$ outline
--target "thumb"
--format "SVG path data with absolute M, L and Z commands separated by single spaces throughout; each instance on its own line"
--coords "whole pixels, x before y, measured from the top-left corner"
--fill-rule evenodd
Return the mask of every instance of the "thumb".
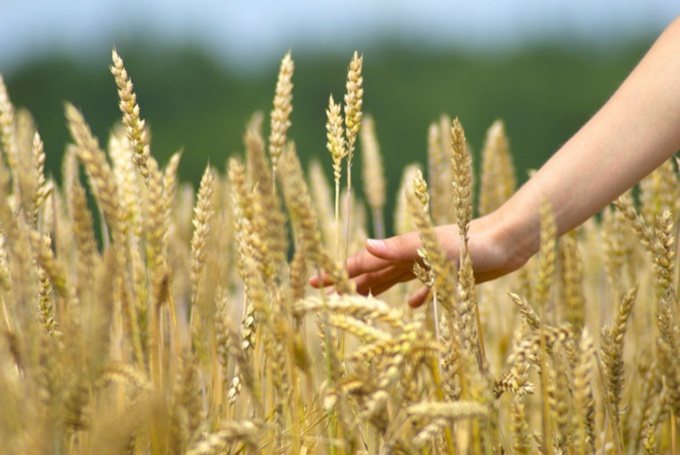
M 415 260 L 419 258 L 417 251 L 422 245 L 419 236 L 417 231 L 383 240 L 371 239 L 366 240 L 366 248 L 373 256 L 390 261 L 396 261 Z

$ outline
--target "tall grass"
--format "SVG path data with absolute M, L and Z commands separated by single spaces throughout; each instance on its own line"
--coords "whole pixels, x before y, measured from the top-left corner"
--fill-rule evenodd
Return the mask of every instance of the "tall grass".
M 255 114 L 245 130 L 243 156 L 230 158 L 222 171 L 208 165 L 198 190 L 176 182 L 179 153 L 162 169 L 154 157 L 131 79 L 115 50 L 111 70 L 118 88 L 122 122 L 113 129 L 105 150 L 91 133 L 83 113 L 68 103 L 64 111 L 73 140 L 65 151 L 62 183 L 44 177 L 44 147 L 29 114 L 13 107 L 0 77 L 0 395 L 0 439 L 4 453 L 156 453 L 595 453 L 676 453 L 680 388 L 676 239 L 680 186 L 674 163 L 670 161 L 640 183 L 639 204 L 629 194 L 575 231 L 557 240 L 550 205 L 541 206 L 541 252 L 518 272 L 477 287 L 466 243 L 474 201 L 471 158 L 461 121 L 443 117 L 430 127 L 428 141 L 429 185 L 417 167 L 407 167 L 394 218 L 399 231 L 418 229 L 423 245 L 414 272 L 421 282 L 399 284 L 377 298 L 358 295 L 344 268 L 344 252 L 360 248 L 369 230 L 366 208 L 349 186 L 352 153 L 367 153 L 364 186 L 375 236 L 383 237 L 384 181 L 373 119 L 359 136 L 362 117 L 362 59 L 356 54 L 350 62 L 344 115 L 331 98 L 328 114 L 328 142 L 334 163 L 312 165 L 309 184 L 289 136 L 293 63 L 289 54 L 283 59 L 267 138 L 262 114 Z M 493 124 L 484 147 L 478 213 L 488 213 L 504 202 L 516 188 L 509 144 L 501 123 Z M 459 223 L 461 258 L 448 262 L 432 226 L 445 222 Z M 434 298 L 418 310 L 407 309 L 406 297 L 424 283 Z M 309 288 L 308 277 L 323 274 L 333 278 L 335 293 Z M 81 174 L 85 175 L 97 209 L 91 212 Z M 340 179 L 344 157 L 348 179 L 343 192 Z M 333 170 L 335 189 L 324 177 Z M 100 220 L 101 236 L 95 235 L 95 219 Z

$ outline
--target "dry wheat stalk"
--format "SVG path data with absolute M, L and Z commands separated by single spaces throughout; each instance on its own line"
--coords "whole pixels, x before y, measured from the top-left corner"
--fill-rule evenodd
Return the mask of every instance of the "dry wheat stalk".
M 118 87 L 119 105 L 128 138 L 134 152 L 133 159 L 145 181 L 148 191 L 148 214 L 146 222 L 146 232 L 148 243 L 147 253 L 151 263 L 153 304 L 159 307 L 165 300 L 168 275 L 166 260 L 166 239 L 167 235 L 166 208 L 168 203 L 163 192 L 163 178 L 157 162 L 150 152 L 150 146 L 144 120 L 140 118 L 140 110 L 130 77 L 123 65 L 123 61 L 113 48 L 112 55 L 113 64 L 111 71 Z
M 659 453 L 658 451 L 656 437 L 656 426 L 652 422 L 648 422 L 647 426 L 645 428 L 645 434 L 643 440 L 643 445 L 646 454 L 651 455 L 655 455 Z
M 487 215 L 502 205 L 514 193 L 516 188 L 515 171 L 509 149 L 509 142 L 502 121 L 496 120 L 487 131 L 484 147 L 482 151 L 482 175 L 479 193 L 479 215 Z
M 415 221 L 408 207 L 408 201 L 409 195 L 412 191 L 412 183 L 416 176 L 417 171 L 420 169 L 418 165 L 413 164 L 406 167 L 403 171 L 401 181 L 397 195 L 395 212 L 394 217 L 394 229 L 396 234 L 405 234 L 412 231 L 415 225 Z
M 327 116 L 326 131 L 327 129 L 327 148 L 332 157 L 335 186 L 335 243 L 336 259 L 339 259 L 340 243 L 340 216 L 339 212 L 340 208 L 340 184 L 342 168 L 342 160 L 349 155 L 342 126 L 341 105 L 335 103 L 331 94 L 329 101 L 329 107 L 326 112 Z
M 126 70 L 122 59 L 114 48 L 112 51 L 112 56 L 113 64 L 110 68 L 118 88 L 119 101 L 119 107 L 123 116 L 123 120 L 129 140 L 134 152 L 133 159 L 145 180 L 148 180 L 150 175 L 153 172 L 150 168 L 149 162 L 154 158 L 151 157 L 147 133 L 145 127 L 145 121 L 140 118 L 140 109 L 137 103 L 137 97 L 133 89 L 133 84 Z
M 163 173 L 163 192 L 167 203 L 166 212 L 166 223 L 169 222 L 172 212 L 177 190 L 177 175 L 179 166 L 183 151 L 179 150 L 170 157 Z
M 561 238 L 558 245 L 559 262 L 561 263 L 560 274 L 563 298 L 561 299 L 566 321 L 571 324 L 576 334 L 580 333 L 586 319 L 585 310 L 585 297 L 583 287 L 584 278 L 583 263 L 578 247 L 578 243 L 576 231 L 572 231 Z
M 672 292 L 673 280 L 675 276 L 675 263 L 674 259 L 675 253 L 675 241 L 673 229 L 674 225 L 674 216 L 668 207 L 664 207 L 656 220 L 656 238 L 652 246 L 653 254 L 653 260 L 661 293 L 668 291 Z
M 437 294 L 437 301 L 451 316 L 450 320 L 456 320 L 453 316 L 454 307 L 453 303 L 455 286 L 452 279 L 451 265 L 436 235 L 429 216 L 427 186 L 420 171 L 416 169 L 413 184 L 413 189 L 407 196 L 410 213 L 419 232 L 423 252 L 420 254 L 425 256 L 432 270 L 434 278 L 434 288 Z
M 517 453 L 522 454 L 526 454 L 530 453 L 531 445 L 531 439 L 529 433 L 529 426 L 526 415 L 526 407 L 524 403 L 524 395 L 514 395 L 511 407 L 511 421 L 510 425 L 513 435 L 513 450 Z
M 454 209 L 456 213 L 456 221 L 458 225 L 461 242 L 461 251 L 465 252 L 467 249 L 468 227 L 472 217 L 472 159 L 468 149 L 465 133 L 458 119 L 454 118 L 451 130 L 451 166 L 453 178 L 452 188 L 454 203 Z
M 105 154 L 99 147 L 98 141 L 92 134 L 81 113 L 72 104 L 67 104 L 65 109 L 70 131 L 77 145 L 76 154 L 83 164 L 90 179 L 93 192 L 104 213 L 105 220 L 114 235 L 121 235 L 124 229 L 120 222 L 120 205 L 118 197 L 118 192 L 111 168 L 108 163 Z
M 647 223 L 644 217 L 636 211 L 631 194 L 628 191 L 618 198 L 614 203 L 615 207 L 622 213 L 639 239 L 643 246 L 649 251 L 653 253 L 651 249 L 654 241 L 654 233 L 651 227 Z
M 673 414 L 677 416 L 680 415 L 680 368 L 677 363 L 677 357 L 674 357 L 673 349 L 663 339 L 657 339 L 657 347 L 660 363 L 660 367 L 666 382 L 666 388 L 668 392 L 668 406 Z
M 292 111 L 292 91 L 293 85 L 291 81 L 294 70 L 294 64 L 289 51 L 282 60 L 277 80 L 275 97 L 273 102 L 274 106 L 271 112 L 271 130 L 269 138 L 269 151 L 272 163 L 272 173 L 276 179 L 278 166 L 278 162 L 288 141 L 287 136 L 287 131 L 291 124 L 290 119 L 290 115 Z
M 14 131 L 14 107 L 11 103 L 3 77 L 0 74 L 0 142 L 2 146 L 6 161 L 12 174 L 16 176 L 17 172 L 18 151 Z M 2 179 L 9 175 L 4 169 L 4 163 L 3 161 Z M 14 192 L 16 195 L 16 181 L 14 181 Z
M 321 237 L 314 211 L 295 148 L 291 145 L 287 149 L 282 158 L 281 166 L 282 172 L 282 185 L 286 201 L 296 236 L 302 244 L 304 250 L 308 253 L 318 272 L 325 271 L 335 283 L 335 287 L 338 291 L 352 293 L 354 285 L 348 280 L 346 271 L 337 264 L 322 247 Z
M 273 178 L 270 165 L 266 156 L 261 131 L 261 116 L 254 114 L 247 127 L 244 141 L 246 149 L 246 165 L 248 176 L 248 185 L 252 189 L 251 194 L 253 206 L 253 215 L 251 219 L 255 231 L 259 233 L 262 244 L 261 249 L 263 272 L 268 279 L 275 279 L 284 265 L 288 248 L 288 232 L 286 228 L 286 218 L 282 211 L 279 197 L 277 193 L 270 191 Z
M 630 247 L 627 243 L 627 234 L 629 231 L 624 214 L 619 210 L 608 207 L 602 212 L 602 231 L 605 243 L 604 247 L 605 257 L 605 265 L 610 286 L 615 293 L 621 293 L 625 290 L 621 288 L 623 284 L 621 278 L 624 271 L 624 267 Z
M 345 249 L 342 263 L 346 264 L 349 250 L 349 236 L 351 223 L 352 195 L 352 175 L 351 173 L 355 144 L 361 123 L 362 117 L 363 95 L 363 80 L 362 73 L 363 57 L 359 57 L 358 52 L 355 52 L 349 66 L 346 87 L 346 93 L 344 97 L 345 130 L 347 149 L 347 192 L 345 200 L 347 208 L 346 212 L 345 229 Z
M 383 212 L 386 201 L 386 186 L 381 155 L 375 131 L 374 121 L 372 117 L 367 115 L 363 120 L 363 126 L 360 137 L 362 146 L 363 186 L 367 201 L 371 209 L 373 224 L 374 235 L 378 238 L 385 238 L 385 232 Z
M 34 230 L 29 233 L 29 238 L 34 251 L 36 261 L 48 276 L 50 284 L 60 296 L 67 302 L 71 299 L 69 291 L 70 287 L 67 281 L 66 274 L 61 263 L 56 260 L 52 251 L 51 246 L 52 241 L 49 235 L 42 236 Z
M 10 277 L 10 272 L 8 264 L 8 257 L 6 245 L 6 237 L 0 233 L 0 287 L 5 291 L 10 291 L 12 284 Z
M 44 170 L 44 166 L 46 158 L 44 151 L 44 145 L 37 130 L 34 135 L 32 151 L 33 163 L 33 175 L 35 182 L 33 186 L 33 193 L 29 212 L 33 223 L 37 222 L 39 208 L 45 201 L 51 191 L 51 187 L 45 179 Z
M 640 208 L 641 212 L 645 219 L 655 221 L 665 208 L 669 208 L 674 211 L 680 194 L 680 186 L 678 180 L 678 176 L 674 169 L 673 160 L 669 159 L 647 176 L 641 180 L 638 186 L 640 190 L 639 194 Z
M 93 217 L 87 205 L 86 194 L 78 176 L 77 160 L 75 151 L 70 151 L 67 155 L 65 162 L 71 160 L 75 169 L 71 172 L 64 172 L 65 185 L 67 190 L 66 195 L 69 206 L 70 214 L 73 220 L 73 231 L 76 248 L 77 294 L 82 298 L 83 293 L 90 283 L 92 278 L 93 268 L 98 258 L 97 247 L 93 225 Z M 72 166 L 65 166 L 66 170 Z
M 595 437 L 595 403 L 594 392 L 592 382 L 594 362 L 594 350 L 593 341 L 586 327 L 582 332 L 579 343 L 579 353 L 574 375 L 574 406 L 575 412 L 573 418 L 573 425 L 575 429 L 574 439 L 574 443 L 576 450 L 594 452 L 596 442 Z
M 509 293 L 508 295 L 524 318 L 524 319 L 531 329 L 537 329 L 541 326 L 541 321 L 539 317 L 529 303 L 525 299 L 514 293 Z
M 675 448 L 680 375 L 674 361 L 680 354 L 680 330 L 677 322 L 674 196 L 680 184 L 669 162 L 643 182 L 639 213 L 629 193 L 619 201 L 618 208 L 560 240 L 558 256 L 548 208 L 542 207 L 541 255 L 518 274 L 485 285 L 480 318 L 484 325 L 490 363 L 476 355 L 482 331 L 473 319 L 476 293 L 470 258 L 462 252 L 456 276 L 434 233 L 439 208 L 455 202 L 464 242 L 470 189 L 464 166 L 457 170 L 456 200 L 441 192 L 433 175 L 429 192 L 421 174 L 401 197 L 398 232 L 419 228 L 423 246 L 419 273 L 431 267 L 433 291 L 452 308 L 437 315 L 439 337 L 426 328 L 425 311 L 402 309 L 408 284 L 377 298 L 357 296 L 344 270 L 325 249 L 327 222 L 313 210 L 332 206 L 315 197 L 313 205 L 293 144 L 285 141 L 277 165 L 288 211 L 281 211 L 261 131 L 261 115 L 254 115 L 245 131 L 246 164 L 231 160 L 228 184 L 210 168 L 211 180 L 195 192 L 189 185 L 176 190 L 177 153 L 162 173 L 148 149 L 148 134 L 122 61 L 113 60 L 128 137 L 115 128 L 108 145 L 110 164 L 79 112 L 69 105 L 66 112 L 74 142 L 64 157 L 62 186 L 44 179 L 44 148 L 28 113 L 13 108 L 2 86 L 0 116 L 3 154 L 0 163 L 0 388 L 3 392 L 0 438 L 7 453 L 188 453 L 257 452 L 298 453 L 479 453 L 496 451 L 592 453 L 596 451 L 671 453 Z M 431 173 L 440 156 L 451 151 L 450 120 L 429 130 Z M 77 161 L 83 164 L 103 221 L 102 246 L 98 246 Z M 595 341 L 588 335 L 599 329 L 610 308 L 585 310 L 584 301 L 598 302 L 611 295 L 620 303 L 616 318 Z M 309 291 L 306 269 L 328 276 L 340 294 Z M 349 242 L 361 240 L 364 224 L 355 202 L 346 204 L 357 230 Z M 505 147 L 497 123 L 488 132 L 488 147 Z M 511 296 L 522 316 L 513 317 L 511 305 L 492 305 L 503 301 L 507 288 L 520 290 Z M 351 126 L 338 123 L 339 136 L 345 141 L 359 129 L 356 115 Z M 637 283 L 636 318 L 629 317 L 634 291 L 621 298 L 619 293 Z M 287 258 L 286 228 L 289 215 L 296 249 Z M 321 348 L 306 320 L 315 314 L 323 341 Z M 603 376 L 593 374 L 595 352 L 602 352 Z M 202 317 L 187 326 L 192 300 Z M 483 169 L 482 186 L 501 170 Z M 177 314 L 158 306 L 162 301 L 177 302 Z M 326 184 L 316 182 L 313 192 L 331 194 Z M 349 80 L 360 81 L 360 68 L 350 68 Z M 466 148 L 460 129 L 454 152 Z M 640 262 L 641 242 L 652 260 Z M 539 376 L 543 393 L 531 397 Z M 551 291 L 554 272 L 560 275 L 558 287 Z M 635 349 L 624 349 L 624 332 Z M 136 161 L 143 178 L 132 169 L 132 155 Z M 206 239 L 207 228 L 222 235 Z M 627 234 L 620 228 L 624 223 L 634 228 Z M 243 321 L 238 332 L 230 321 Z M 638 374 L 624 375 L 624 365 Z
M 555 252 L 556 232 L 557 228 L 551 206 L 548 200 L 543 200 L 540 209 L 540 216 L 541 224 L 539 260 L 534 301 L 540 315 L 549 321 L 552 316 L 552 306 L 548 307 L 549 295 L 554 278 L 556 256 Z
M 345 106 L 344 108 L 347 143 L 348 175 L 349 177 L 356 139 L 362 119 L 363 92 L 363 80 L 362 73 L 363 57 L 359 57 L 359 53 L 355 52 L 349 66 L 346 87 L 346 93 L 344 97 Z M 348 188 L 352 186 L 348 177 Z
M 143 194 L 138 184 L 138 177 L 133 160 L 133 151 L 131 145 L 122 128 L 118 128 L 112 132 L 109 141 L 108 151 L 113 165 L 112 170 L 115 178 L 120 200 L 121 220 L 126 224 L 132 226 L 130 234 L 136 237 L 141 237 L 143 233 L 143 225 L 142 206 Z
M 353 295 L 341 296 L 336 294 L 332 294 L 323 298 L 314 296 L 308 297 L 295 303 L 293 307 L 293 313 L 300 317 L 306 313 L 318 311 L 325 308 L 328 311 L 342 313 L 346 313 L 358 319 L 383 322 L 395 328 L 403 328 L 404 324 L 404 316 L 402 311 L 398 309 L 392 308 L 386 303 L 376 298 Z
M 660 298 L 657 306 L 656 317 L 657 326 L 659 330 L 661 337 L 673 350 L 674 355 L 678 355 L 680 352 L 680 327 L 675 316 L 671 305 L 675 298 L 675 297 L 672 293 L 667 291 Z
M 308 175 L 309 177 L 311 194 L 318 219 L 319 227 L 321 231 L 323 244 L 327 250 L 332 251 L 336 248 L 336 235 L 334 219 L 334 212 L 333 191 L 323 170 L 321 163 L 317 160 L 311 160 L 309 166 Z
M 451 183 L 453 179 L 450 160 L 451 156 L 451 144 L 449 131 L 451 124 L 451 119 L 444 114 L 439 121 L 431 124 L 428 130 L 427 176 L 430 183 L 431 203 L 431 209 L 433 221 L 436 225 L 455 223 L 456 212 L 450 208 L 453 202 L 451 190 Z
M 191 244 L 192 258 L 191 263 L 192 305 L 197 305 L 199 300 L 199 294 L 202 284 L 205 265 L 206 249 L 211 228 L 211 220 L 214 214 L 214 200 L 215 172 L 208 166 L 204 173 L 200 184 L 194 218 L 192 222 L 195 228 Z
M 257 434 L 258 426 L 251 421 L 246 421 L 242 422 L 225 422 L 222 428 L 214 432 L 205 435 L 198 441 L 188 448 L 186 453 L 192 455 L 208 455 L 220 453 L 228 448 L 231 448 L 235 442 L 243 442 L 248 446 L 250 450 L 255 450 L 257 446 Z
M 425 218 L 429 217 L 429 197 L 427 185 L 420 170 L 416 170 L 416 174 L 412 183 L 412 192 L 419 204 L 420 210 L 416 209 L 414 204 L 411 209 L 414 219 Z M 414 262 L 412 271 L 416 278 L 426 286 L 430 288 L 434 285 L 435 277 L 427 255 L 427 249 L 424 247 L 420 247 L 417 252 L 422 261 L 422 266 L 419 262 Z M 438 301 L 437 303 L 436 293 L 433 297 L 433 312 L 435 316 L 435 324 L 438 324 L 436 316 L 438 312 Z M 417 222 L 414 226 L 418 227 Z M 424 223 L 427 224 L 427 219 Z
M 76 150 L 78 157 L 83 164 L 89 177 L 93 192 L 104 214 L 105 221 L 112 231 L 118 265 L 117 284 L 116 291 L 121 301 L 128 333 L 132 341 L 136 360 L 139 366 L 143 364 L 142 342 L 138 324 L 137 315 L 129 296 L 125 281 L 125 253 L 127 249 L 126 226 L 120 221 L 120 205 L 117 188 L 113 174 L 104 152 L 100 150 L 97 139 L 93 136 L 81 113 L 72 105 L 66 104 L 66 113 L 71 133 L 78 146 Z
M 549 372 L 548 370 L 549 382 L 548 386 L 549 394 L 549 408 L 551 416 L 551 420 L 554 424 L 554 445 L 558 450 L 567 451 L 571 440 L 572 430 L 570 418 L 572 414 L 572 409 L 571 382 L 569 377 L 570 373 L 569 363 L 564 349 L 559 342 L 553 350 L 552 362 L 549 363 Z
M 615 324 L 603 327 L 601 335 L 601 360 L 604 372 L 607 404 L 609 408 L 612 429 L 615 433 L 615 441 L 618 441 L 619 446 L 622 450 L 620 414 L 619 410 L 624 379 L 623 351 L 624 337 L 627 327 L 629 317 L 631 313 L 633 304 L 637 296 L 638 288 L 632 288 L 624 297 L 619 306 Z

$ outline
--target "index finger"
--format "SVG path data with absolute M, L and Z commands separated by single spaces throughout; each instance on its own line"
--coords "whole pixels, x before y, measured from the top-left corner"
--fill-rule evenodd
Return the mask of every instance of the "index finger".
M 391 261 L 377 257 L 367 250 L 362 250 L 357 253 L 348 259 L 347 266 L 348 277 L 353 278 L 361 274 L 375 272 L 382 270 L 392 265 L 392 261 Z

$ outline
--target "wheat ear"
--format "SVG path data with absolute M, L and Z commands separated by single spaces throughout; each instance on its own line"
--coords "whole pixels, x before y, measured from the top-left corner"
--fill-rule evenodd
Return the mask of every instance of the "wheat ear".
M 539 314 L 548 321 L 552 314 L 551 307 L 545 308 L 549 300 L 549 296 L 554 277 L 556 257 L 555 250 L 557 227 L 550 202 L 544 199 L 540 207 L 539 211 L 541 227 L 540 234 L 540 246 L 539 255 L 538 274 L 535 292 L 535 304 L 539 310 Z
M 485 215 L 490 213 L 502 205 L 514 193 L 516 185 L 515 171 L 509 149 L 509 143 L 502 120 L 496 120 L 487 131 L 484 147 L 482 151 L 482 163 L 481 184 L 479 192 L 479 215 Z
M 362 148 L 363 166 L 363 184 L 366 197 L 372 213 L 374 234 L 377 238 L 385 238 L 384 218 L 383 211 L 386 200 L 386 185 L 381 155 L 379 146 L 375 131 L 374 121 L 372 117 L 367 115 L 363 120 L 363 127 L 360 135 Z
M 276 91 L 273 103 L 274 105 L 271 115 L 271 130 L 269 138 L 269 151 L 272 163 L 272 172 L 274 176 L 274 186 L 278 167 L 278 163 L 287 142 L 287 131 L 291 124 L 290 119 L 290 115 L 292 111 L 292 78 L 294 70 L 294 64 L 289 51 L 284 57 L 281 63 L 276 86 Z
M 464 130 L 458 119 L 454 118 L 451 130 L 451 166 L 453 178 L 452 186 L 454 209 L 456 213 L 456 222 L 458 223 L 460 240 L 461 261 L 467 250 L 467 244 L 469 224 L 472 218 L 472 198 L 471 194 L 472 184 L 472 159 L 468 149 L 467 143 Z
M 576 232 L 572 231 L 561 238 L 558 248 L 561 266 L 561 277 L 563 293 L 563 303 L 566 314 L 566 319 L 573 327 L 576 334 L 579 334 L 584 325 L 585 317 L 585 298 L 583 290 L 583 282 L 584 278 L 583 263 L 577 244 Z
M 133 84 L 126 70 L 122 59 L 114 48 L 112 52 L 113 65 L 111 67 L 111 71 L 118 87 L 119 103 L 119 107 L 123 115 L 123 122 L 126 127 L 127 133 L 134 152 L 133 159 L 145 180 L 149 178 L 150 172 L 148 162 L 151 158 L 147 134 L 145 127 L 145 121 L 140 118 L 140 111 L 136 95 L 133 90 Z
M 15 123 L 14 108 L 10 100 L 3 77 L 0 73 L 0 145 L 2 145 L 6 161 L 13 176 L 15 176 L 12 183 L 14 184 L 13 193 L 17 195 L 16 187 L 17 183 L 16 178 L 18 174 L 18 168 L 17 157 L 18 151 L 15 137 L 14 124 Z M 3 172 L 2 179 L 8 174 Z
M 100 150 L 97 139 L 93 136 L 81 113 L 70 104 L 66 104 L 66 115 L 71 133 L 77 144 L 77 155 L 84 166 L 89 177 L 94 195 L 103 211 L 105 220 L 112 230 L 118 267 L 116 277 L 118 281 L 116 289 L 121 299 L 128 329 L 132 342 L 138 366 L 144 365 L 143 351 L 136 312 L 129 297 L 125 278 L 126 272 L 125 264 L 126 260 L 127 241 L 124 223 L 120 221 L 120 205 L 116 183 L 104 152 Z
M 327 147 L 332 156 L 333 164 L 335 187 L 335 254 L 336 260 L 339 260 L 340 250 L 340 222 L 339 218 L 340 198 L 340 183 L 342 168 L 342 161 L 347 155 L 347 148 L 342 128 L 341 105 L 335 103 L 331 94 L 329 101 L 329 107 L 326 112 L 327 116 L 326 131 L 327 129 Z
M 623 351 L 624 337 L 632 307 L 637 295 L 637 288 L 632 288 L 624 297 L 620 304 L 614 327 L 606 326 L 602 329 L 601 338 L 601 360 L 604 372 L 606 391 L 606 396 L 615 443 L 619 449 L 623 449 L 619 410 L 624 378 Z
M 357 135 L 361 124 L 362 116 L 363 94 L 363 80 L 362 73 L 363 57 L 360 57 L 356 51 L 350 63 L 346 84 L 345 105 L 344 109 L 347 145 L 347 190 L 346 199 L 347 211 L 345 223 L 345 249 L 343 263 L 347 262 L 349 243 L 349 235 L 351 223 L 350 217 L 351 211 L 352 185 L 351 169 Z
M 438 122 L 434 122 L 429 126 L 427 138 L 428 148 L 428 180 L 430 184 L 430 192 L 432 197 L 431 206 L 432 218 L 435 225 L 455 223 L 455 210 L 450 210 L 453 203 L 451 188 L 451 183 L 453 179 L 450 160 L 451 156 L 451 148 L 450 133 L 451 119 L 443 114 Z
M 205 171 L 201 180 L 198 195 L 198 200 L 195 209 L 195 215 L 193 220 L 194 230 L 191 246 L 191 272 L 192 296 L 191 301 L 193 306 L 198 304 L 200 291 L 205 267 L 206 249 L 211 228 L 211 220 L 214 214 L 215 202 L 213 197 L 215 188 L 215 172 L 208 166 Z
M 575 449 L 584 452 L 594 452 L 595 448 L 595 401 L 592 382 L 595 355 L 595 350 L 592 339 L 587 328 L 582 330 L 578 348 L 578 354 L 576 366 L 574 372 L 574 406 L 575 412 L 574 416 L 575 440 Z

